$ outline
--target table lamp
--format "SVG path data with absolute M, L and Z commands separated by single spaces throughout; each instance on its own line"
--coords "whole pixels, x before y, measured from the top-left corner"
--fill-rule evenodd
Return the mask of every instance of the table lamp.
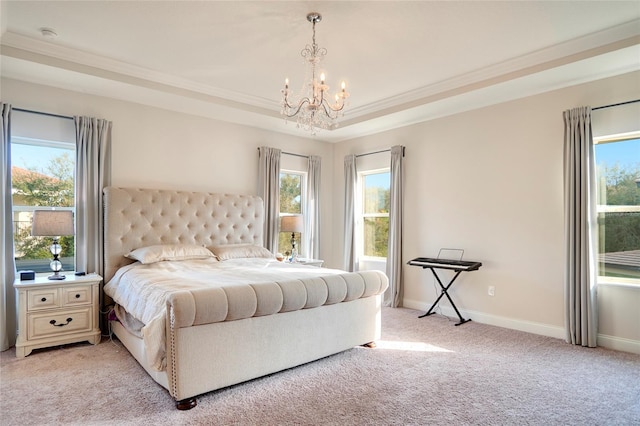
M 74 235 L 73 212 L 68 210 L 35 210 L 33 214 L 32 229 L 31 236 L 44 236 L 53 237 L 53 242 L 50 249 L 54 259 L 50 263 L 50 268 L 54 273 L 47 278 L 50 280 L 64 280 L 67 276 L 60 274 L 62 264 L 59 259 L 61 252 L 61 247 L 59 243 L 60 236 Z
M 291 243 L 292 247 L 291 256 L 289 260 L 292 262 L 296 260 L 298 254 L 296 249 L 295 232 L 301 233 L 304 227 L 303 222 L 303 217 L 300 215 L 292 215 L 290 216 L 281 216 L 280 228 L 281 232 L 291 232 Z

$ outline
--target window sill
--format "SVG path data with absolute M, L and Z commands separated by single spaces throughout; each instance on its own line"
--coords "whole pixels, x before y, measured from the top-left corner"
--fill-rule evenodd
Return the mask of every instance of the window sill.
M 372 270 L 378 270 L 385 273 L 386 267 L 386 258 L 376 257 L 371 256 L 367 257 L 362 256 L 358 258 L 357 267 L 357 271 Z
M 619 287 L 634 288 L 640 290 L 640 284 L 639 280 L 635 279 L 614 277 L 598 277 L 597 282 L 597 286 L 614 286 Z
M 386 263 L 387 259 L 386 257 L 380 257 L 366 256 L 362 256 L 358 258 L 360 259 L 358 260 L 366 262 L 371 262 Z

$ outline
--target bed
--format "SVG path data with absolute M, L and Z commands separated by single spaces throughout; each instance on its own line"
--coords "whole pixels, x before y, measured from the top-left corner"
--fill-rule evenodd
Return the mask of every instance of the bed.
M 338 270 L 279 262 L 262 247 L 264 208 L 262 200 L 256 196 L 165 190 L 107 187 L 104 191 L 104 254 L 105 304 L 113 304 L 116 316 L 111 316 L 109 326 L 111 330 L 152 378 L 170 392 L 180 410 L 196 406 L 196 396 L 316 360 L 357 346 L 370 344 L 380 337 L 381 296 L 388 286 L 387 277 L 379 271 L 346 272 Z

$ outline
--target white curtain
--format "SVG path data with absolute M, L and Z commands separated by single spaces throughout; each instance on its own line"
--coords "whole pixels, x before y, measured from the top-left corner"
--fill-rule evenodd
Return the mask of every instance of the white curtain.
M 0 351 L 6 350 L 15 344 L 16 336 L 16 299 L 13 285 L 15 278 L 15 264 L 13 238 L 12 186 L 11 179 L 11 159 L 10 120 L 12 108 L 10 104 L 0 103 L 1 137 L 0 160 L 2 164 L 2 208 L 0 214 L 2 218 L 2 239 L 0 243 L 0 263 L 2 286 L 0 294 Z
M 76 116 L 74 120 L 76 131 L 76 187 L 75 191 L 76 203 L 76 270 L 103 274 L 104 270 L 103 244 L 104 240 L 103 229 L 103 188 L 110 185 L 111 175 L 110 153 L 111 147 L 111 133 L 112 123 L 106 120 L 88 117 Z
M 279 180 L 281 149 L 266 147 L 259 147 L 259 154 L 258 181 L 258 195 L 264 200 L 265 214 L 263 242 L 264 247 L 273 252 L 277 250 L 279 231 L 279 190 L 280 184 Z
M 388 252 L 386 270 L 387 275 L 389 279 L 389 287 L 385 293 L 384 298 L 384 302 L 386 306 L 397 307 L 402 306 L 403 292 L 403 257 L 402 253 L 403 227 L 404 174 L 403 167 L 404 147 L 399 145 L 391 147 L 390 182 L 390 206 L 389 219 Z
M 319 232 L 320 210 L 320 191 L 321 169 L 321 157 L 313 155 L 308 157 L 307 184 L 307 205 L 305 211 L 305 234 L 306 232 L 304 255 L 309 258 L 320 258 L 320 236 Z
M 565 253 L 565 315 L 566 341 L 576 345 L 595 347 L 597 343 L 596 280 L 597 215 L 596 206 L 595 165 L 593 142 L 591 128 L 591 107 L 581 107 L 563 112 L 565 126 L 564 147 Z
M 356 249 L 355 226 L 355 214 L 356 192 L 357 178 L 356 155 L 347 155 L 344 160 L 345 190 L 344 219 L 344 269 L 350 272 L 356 271 Z

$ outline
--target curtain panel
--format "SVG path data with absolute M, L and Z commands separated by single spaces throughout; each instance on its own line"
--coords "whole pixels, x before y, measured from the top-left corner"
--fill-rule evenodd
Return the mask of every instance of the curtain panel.
M 344 269 L 350 272 L 356 271 L 356 250 L 355 227 L 355 214 L 356 192 L 357 178 L 356 155 L 347 155 L 344 160 L 344 172 L 345 182 L 344 186 L 345 190 L 344 215 Z
M 75 179 L 76 233 L 76 270 L 104 274 L 104 260 L 103 245 L 104 241 L 103 188 L 111 184 L 111 136 L 112 122 L 106 120 L 89 117 L 75 116 L 74 121 L 76 132 L 76 175 Z
M 564 282 L 565 288 L 565 317 L 566 341 L 575 345 L 593 347 L 597 346 L 597 324 L 596 301 L 597 278 L 596 274 L 597 222 L 594 147 L 591 128 L 591 107 L 582 107 L 564 111 L 564 186 L 565 270 Z
M 404 147 L 398 145 L 391 148 L 390 178 L 390 201 L 388 247 L 388 252 L 386 270 L 387 275 L 389 279 L 389 287 L 385 293 L 384 298 L 385 306 L 398 307 L 402 306 L 403 292 L 403 255 L 402 251 L 403 235 L 403 216 L 404 194 L 404 170 L 403 165 L 404 151 Z
M 305 211 L 305 232 L 307 236 L 305 240 L 306 246 L 304 252 L 307 258 L 320 258 L 320 235 L 319 231 L 320 213 L 320 192 L 321 170 L 321 157 L 313 155 L 308 157 L 307 184 L 307 205 Z
M 281 149 L 266 147 L 259 147 L 258 186 L 258 195 L 263 199 L 265 214 L 263 245 L 270 251 L 275 253 L 277 250 L 279 231 L 279 193 L 280 181 L 279 183 Z
M 10 126 L 12 106 L 3 102 L 0 106 L 1 143 L 0 158 L 2 165 L 2 204 L 0 213 L 2 220 L 2 239 L 0 243 L 0 264 L 2 288 L 0 294 L 0 351 L 5 351 L 15 344 L 17 327 L 16 318 L 16 299 L 13 285 L 15 278 L 15 265 L 13 235 L 12 189 L 11 174 L 11 153 Z

